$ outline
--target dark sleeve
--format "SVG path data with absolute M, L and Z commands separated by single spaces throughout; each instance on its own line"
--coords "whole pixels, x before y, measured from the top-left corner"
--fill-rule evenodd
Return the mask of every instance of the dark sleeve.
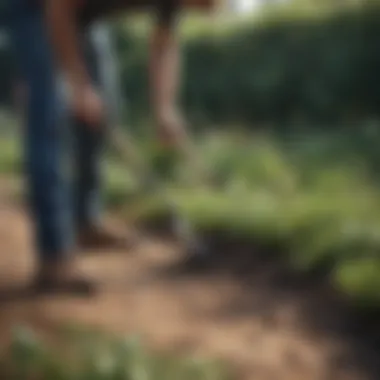
M 158 23 L 163 26 L 170 27 L 174 26 L 175 23 L 179 12 L 180 4 L 180 0 L 158 0 L 156 4 L 157 4 L 157 8 L 156 10 L 158 18 Z

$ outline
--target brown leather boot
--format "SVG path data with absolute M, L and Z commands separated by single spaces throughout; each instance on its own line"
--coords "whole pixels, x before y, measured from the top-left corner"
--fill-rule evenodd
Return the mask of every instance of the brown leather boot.
M 60 261 L 49 263 L 42 263 L 38 270 L 33 287 L 36 292 L 41 293 L 66 293 L 82 295 L 92 295 L 95 291 L 95 284 L 89 279 L 79 272 L 74 262 L 71 258 L 70 260 Z

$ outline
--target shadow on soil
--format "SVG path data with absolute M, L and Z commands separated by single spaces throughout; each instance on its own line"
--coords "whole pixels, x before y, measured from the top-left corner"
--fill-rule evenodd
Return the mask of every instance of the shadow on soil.
M 316 273 L 300 275 L 291 270 L 286 262 L 286 255 L 277 253 L 284 251 L 276 247 L 267 248 L 237 239 L 226 240 L 225 236 L 212 234 L 206 237 L 209 249 L 210 259 L 204 262 L 191 262 L 180 260 L 169 268 L 164 268 L 162 274 L 168 278 L 181 278 L 188 276 L 192 278 L 206 278 L 212 275 L 220 275 L 235 279 L 243 289 L 241 297 L 232 304 L 225 305 L 212 317 L 233 321 L 249 316 L 257 318 L 269 329 L 274 329 L 291 324 L 282 313 L 284 309 L 291 309 L 295 315 L 293 322 L 310 336 L 318 337 L 327 336 L 338 342 L 344 349 L 335 355 L 329 355 L 326 374 L 323 379 L 356 379 L 375 380 L 380 379 L 380 330 L 379 325 L 380 315 L 378 311 L 366 312 L 355 310 L 329 282 L 326 270 L 320 270 Z M 352 377 L 352 373 L 361 374 Z

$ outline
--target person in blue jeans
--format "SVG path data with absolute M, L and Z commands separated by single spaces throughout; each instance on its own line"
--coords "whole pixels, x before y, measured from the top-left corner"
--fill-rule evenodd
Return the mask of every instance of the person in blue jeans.
M 75 262 L 76 247 L 119 245 L 124 242 L 117 235 L 102 228 L 101 217 L 100 176 L 101 156 L 108 115 L 115 114 L 116 110 L 106 103 L 105 99 L 119 99 L 114 63 L 107 27 L 101 23 L 101 18 L 116 10 L 134 10 L 133 5 L 145 3 L 128 0 L 111 1 L 97 0 L 9 0 L 9 18 L 15 55 L 20 65 L 22 74 L 28 89 L 27 118 L 25 132 L 25 162 L 32 217 L 34 222 L 38 264 L 35 286 L 39 290 L 86 292 L 94 290 L 94 283 L 78 272 Z M 147 5 L 155 5 L 158 21 L 152 36 L 150 67 L 153 112 L 158 128 L 158 136 L 162 142 L 171 144 L 183 139 L 185 135 L 181 120 L 175 106 L 178 55 L 173 30 L 173 15 L 178 7 L 177 0 L 162 0 L 156 2 L 146 1 Z M 72 129 L 73 154 L 66 154 L 67 134 Z M 67 169 L 69 163 L 74 170 L 73 181 L 68 180 Z

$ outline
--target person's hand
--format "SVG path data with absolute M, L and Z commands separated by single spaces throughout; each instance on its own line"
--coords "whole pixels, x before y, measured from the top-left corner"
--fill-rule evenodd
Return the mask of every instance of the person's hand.
M 186 127 L 182 117 L 176 110 L 171 109 L 160 112 L 156 120 L 157 126 L 158 139 L 161 145 L 165 147 L 173 148 L 177 148 L 181 149 L 185 145 L 187 140 L 187 136 Z
M 74 85 L 72 95 L 72 106 L 74 114 L 81 120 L 91 126 L 96 127 L 100 126 L 104 119 L 105 115 L 104 103 L 96 89 L 90 84 L 84 85 Z

